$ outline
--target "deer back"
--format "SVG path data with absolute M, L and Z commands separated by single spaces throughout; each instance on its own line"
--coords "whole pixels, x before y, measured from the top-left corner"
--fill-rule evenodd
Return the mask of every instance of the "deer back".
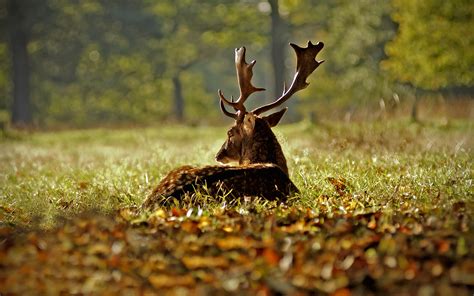
M 198 191 L 214 197 L 225 197 L 228 201 L 250 196 L 255 196 L 262 197 L 268 200 L 274 200 L 285 201 L 288 196 L 294 193 L 299 192 L 297 188 L 284 172 L 276 164 L 251 164 L 240 166 L 227 166 L 217 165 L 198 168 L 189 166 L 185 166 L 172 171 L 167 175 L 147 198 L 142 206 L 146 209 L 152 209 L 161 204 L 166 205 L 173 199 L 181 200 L 188 196 L 192 197 Z

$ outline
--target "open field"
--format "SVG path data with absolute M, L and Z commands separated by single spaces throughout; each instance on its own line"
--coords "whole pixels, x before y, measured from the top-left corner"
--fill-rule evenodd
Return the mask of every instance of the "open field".
M 303 123 L 276 128 L 276 132 L 288 160 L 290 176 L 301 192 L 284 206 L 259 200 L 249 203 L 227 204 L 201 196 L 190 202 L 152 213 L 136 214 L 132 207 L 138 206 L 169 170 L 184 164 L 200 166 L 214 163 L 214 155 L 224 140 L 226 128 L 168 126 L 159 128 L 67 131 L 52 133 L 12 134 L 0 141 L 0 291 L 22 294 L 33 291 L 86 293 L 166 291 L 172 293 L 198 292 L 202 294 L 226 292 L 302 294 L 314 292 L 342 295 L 376 293 L 387 291 L 424 295 L 472 294 L 474 287 L 474 245 L 473 126 L 471 121 L 454 121 L 441 125 L 423 125 L 397 121 L 385 123 L 325 123 L 315 126 Z

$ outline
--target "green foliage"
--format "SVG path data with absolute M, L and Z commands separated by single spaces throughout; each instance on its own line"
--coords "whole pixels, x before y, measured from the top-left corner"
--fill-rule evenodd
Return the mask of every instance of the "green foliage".
M 216 89 L 221 88 L 229 95 L 238 93 L 232 52 L 235 47 L 248 46 L 248 60 L 257 59 L 254 78 L 255 84 L 272 90 L 272 74 L 270 44 L 270 4 L 266 1 L 119 0 L 115 1 L 98 0 L 74 1 L 47 0 L 43 1 L 20 0 L 27 16 L 24 25 L 31 31 L 28 49 L 31 65 L 31 93 L 35 123 L 41 126 L 74 126 L 78 127 L 138 123 L 145 124 L 174 118 L 177 85 L 173 81 L 179 80 L 185 106 L 185 118 L 192 122 L 214 122 L 222 118 L 217 107 Z M 468 33 L 472 23 L 472 4 L 461 0 L 458 5 L 450 2 L 428 1 L 394 1 L 393 4 L 373 0 L 353 1 L 323 1 L 279 0 L 280 15 L 287 27 L 289 42 L 304 44 L 308 40 L 325 42 L 326 46 L 321 55 L 326 61 L 310 79 L 310 87 L 295 98 L 292 103 L 301 99 L 300 113 L 323 113 L 335 109 L 348 109 L 376 105 L 381 98 L 387 99 L 401 91 L 398 81 L 429 89 L 436 89 L 447 86 L 472 85 L 472 35 Z M 0 1 L 0 24 L 7 24 L 0 29 L 4 33 L 0 41 L 0 109 L 8 110 L 12 106 L 11 63 L 6 39 L 8 22 L 5 6 L 7 0 Z M 293 75 L 294 57 L 288 45 L 285 64 L 290 69 L 287 76 Z M 248 103 L 252 107 L 272 98 L 259 98 L 265 94 L 257 94 Z M 399 24 L 398 32 L 393 20 Z
M 316 96 L 333 105 L 350 105 L 354 106 L 377 102 L 382 97 L 391 96 L 394 90 L 393 86 L 380 69 L 379 64 L 385 56 L 384 51 L 385 43 L 394 35 L 394 27 L 389 18 L 390 8 L 389 3 L 372 0 L 366 0 L 362 1 L 336 1 L 325 7 L 321 8 L 322 11 L 330 11 L 327 20 L 327 27 L 318 34 L 325 37 L 314 36 L 317 40 L 322 39 L 326 45 L 321 57 L 327 61 L 318 70 L 309 91 L 302 95 L 309 101 L 314 101 Z
M 160 106 L 156 97 L 160 90 L 160 84 L 156 76 L 160 60 L 150 60 L 150 46 L 148 41 L 160 36 L 160 26 L 159 19 L 147 12 L 148 8 L 142 1 L 91 1 L 69 2 L 48 0 L 33 6 L 25 5 L 26 13 L 35 15 L 34 21 L 30 25 L 30 40 L 28 47 L 31 65 L 31 76 L 32 100 L 36 122 L 43 126 L 52 126 L 64 124 L 79 126 L 97 125 L 99 123 L 142 122 L 154 116 L 165 116 L 166 102 Z M 6 106 L 11 103 L 2 101 Z
M 435 90 L 446 87 L 465 86 L 472 86 L 474 82 L 474 75 L 472 70 L 474 66 L 474 38 L 472 31 L 474 24 L 474 3 L 468 0 L 450 1 L 435 0 L 425 1 L 395 0 L 391 2 L 394 7 L 393 18 L 399 25 L 398 34 L 386 47 L 388 58 L 383 64 L 384 68 L 396 79 L 427 90 Z
M 194 120 L 203 119 L 202 114 L 207 113 L 206 119 L 216 117 L 219 111 L 216 107 L 215 92 L 222 79 L 222 73 L 217 73 L 209 64 L 225 52 L 231 53 L 233 48 L 246 44 L 251 44 L 262 47 L 266 40 L 263 36 L 265 22 L 251 4 L 240 3 L 233 1 L 208 1 L 204 2 L 188 1 L 170 1 L 157 2 L 152 6 L 151 10 L 157 18 L 163 21 L 163 37 L 156 40 L 156 51 L 160 53 L 159 58 L 162 62 L 163 71 L 160 76 L 161 80 L 170 87 L 170 91 L 167 95 L 171 102 L 178 99 L 173 96 L 174 86 L 170 84 L 170 79 L 180 79 L 185 102 L 190 107 L 186 117 Z M 226 72 L 235 73 L 231 58 L 223 58 L 219 63 L 227 66 Z M 226 57 L 232 55 L 226 53 Z M 194 70 L 199 67 L 199 71 Z

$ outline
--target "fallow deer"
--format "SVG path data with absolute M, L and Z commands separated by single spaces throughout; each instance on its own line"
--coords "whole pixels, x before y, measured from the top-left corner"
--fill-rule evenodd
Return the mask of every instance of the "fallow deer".
M 315 45 L 308 41 L 308 46 L 304 48 L 290 43 L 296 54 L 297 59 L 296 72 L 289 88 L 284 87 L 282 95 L 273 102 L 257 108 L 249 112 L 243 104 L 252 93 L 265 90 L 252 85 L 251 80 L 253 73 L 252 69 L 256 62 L 255 60 L 248 64 L 245 60 L 246 47 L 235 49 L 235 63 L 240 91 L 240 95 L 237 101 L 226 99 L 221 90 L 217 91 L 220 98 L 220 108 L 225 115 L 234 119 L 235 123 L 227 132 L 227 139 L 215 157 L 218 162 L 226 164 L 232 162 L 238 162 L 239 166 L 215 165 L 199 168 L 188 166 L 181 167 L 169 173 L 146 199 L 143 205 L 144 209 L 153 209 L 156 205 L 167 202 L 170 197 L 180 199 L 187 195 L 191 195 L 199 188 L 204 188 L 211 196 L 220 194 L 236 198 L 248 196 L 258 196 L 270 200 L 283 200 L 293 193 L 299 192 L 297 188 L 289 178 L 286 160 L 281 147 L 271 129 L 278 124 L 287 108 L 281 110 L 267 116 L 261 116 L 261 114 L 279 106 L 289 99 L 292 95 L 308 86 L 306 79 L 323 61 L 317 61 L 316 56 L 322 49 L 324 44 L 320 41 Z M 225 105 L 232 107 L 235 113 L 226 110 Z

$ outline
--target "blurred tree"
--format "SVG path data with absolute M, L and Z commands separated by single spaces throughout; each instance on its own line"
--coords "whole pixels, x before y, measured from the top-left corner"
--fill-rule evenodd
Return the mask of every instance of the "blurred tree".
M 101 122 L 138 121 L 159 117 L 164 118 L 170 114 L 168 104 L 174 104 L 174 117 L 182 120 L 185 114 L 185 98 L 202 113 L 208 110 L 209 104 L 201 99 L 207 95 L 205 88 L 209 80 L 214 98 L 216 85 L 225 84 L 229 76 L 216 74 L 215 69 L 232 62 L 227 60 L 229 49 L 246 43 L 261 49 L 266 41 L 264 35 L 266 28 L 265 21 L 256 8 L 256 2 L 211 0 L 201 3 L 188 0 L 171 1 L 133 0 L 91 0 L 77 1 L 47 0 L 39 2 L 28 0 L 13 1 L 0 0 L 0 13 L 7 3 L 16 5 L 25 2 L 24 11 L 32 14 L 25 18 L 29 35 L 23 53 L 29 57 L 29 70 L 17 76 L 22 81 L 31 81 L 31 108 L 24 105 L 19 109 L 33 114 L 33 119 L 41 125 L 68 122 L 74 125 L 87 125 Z M 6 52 L 3 44 L 11 39 L 0 39 L 0 60 L 2 66 L 0 78 L 9 74 L 9 63 L 1 59 Z M 0 100 L 2 106 L 15 106 L 4 96 Z M 16 32 L 17 27 L 9 22 L 3 28 Z M 226 62 L 214 62 L 215 57 L 222 56 L 225 51 Z M 0 86 L 5 93 L 10 89 L 9 84 L 0 82 Z M 233 66 L 223 68 L 235 79 Z M 6 22 L 6 13 L 0 14 L 0 22 Z M 207 77 L 221 82 L 204 79 L 200 73 L 206 73 Z M 9 50 L 8 52 L 18 55 L 19 50 Z M 197 114 L 193 118 L 203 118 Z M 19 87 L 24 91 L 28 87 Z
M 6 17 L 7 31 L 9 50 L 12 68 L 11 70 L 13 89 L 13 100 L 11 106 L 11 116 L 12 123 L 16 126 L 25 126 L 30 125 L 32 121 L 31 110 L 30 87 L 30 58 L 28 52 L 28 46 L 31 37 L 32 17 L 34 13 L 41 9 L 42 3 L 26 0 L 9 0 L 1 4 L 6 5 L 7 16 Z
M 183 73 L 192 71 L 192 67 L 196 65 L 203 67 L 224 50 L 248 43 L 261 44 L 263 26 L 256 9 L 251 7 L 253 3 L 244 3 L 229 0 L 225 1 L 211 0 L 203 2 L 198 2 L 191 0 L 168 0 L 155 3 L 152 10 L 159 18 L 163 19 L 163 30 L 164 36 L 159 41 L 159 51 L 164 57 L 164 77 L 169 79 L 172 83 L 173 93 L 174 118 L 181 122 L 185 117 L 185 95 L 188 94 L 190 101 L 194 97 L 192 93 L 182 88 L 193 89 L 195 85 L 183 86 L 182 79 Z M 196 100 L 203 100 L 197 96 Z
M 474 25 L 474 2 L 469 0 L 448 1 L 436 0 L 419 1 L 401 0 L 393 0 L 392 4 L 395 10 L 392 16 L 399 26 L 397 34 L 393 40 L 387 44 L 386 49 L 388 57 L 383 63 L 383 67 L 397 80 L 409 83 L 417 87 L 428 90 L 435 90 L 450 86 L 469 86 L 474 84 L 474 36 L 472 32 Z
M 33 93 L 32 100 L 35 118 L 41 123 L 59 121 L 75 121 L 75 124 L 84 124 L 102 121 L 137 120 L 151 106 L 156 111 L 158 106 L 148 104 L 147 100 L 156 100 L 156 92 L 150 84 L 156 84 L 154 69 L 159 67 L 146 68 L 146 65 L 159 63 L 163 60 L 154 53 L 153 40 L 159 38 L 160 30 L 159 19 L 147 12 L 148 5 L 140 0 L 120 0 L 111 2 L 104 0 L 91 0 L 72 2 L 58 0 L 32 1 L 36 6 L 23 0 L 31 16 L 27 18 L 29 31 L 28 54 L 30 61 L 31 76 Z M 29 77 L 24 73 L 19 76 L 25 80 Z M 13 57 L 19 51 L 10 49 Z M 9 24 L 10 31 L 17 27 Z M 136 75 L 134 79 L 130 79 L 131 74 Z M 20 110 L 29 110 L 22 106 Z
M 450 1 L 434 0 L 421 1 L 399 0 L 392 0 L 394 10 L 392 17 L 399 26 L 396 37 L 385 46 L 388 57 L 381 65 L 395 80 L 409 84 L 419 89 L 432 91 L 441 89 L 474 85 L 474 36 L 472 32 L 474 25 L 474 2 L 467 0 Z M 412 110 L 412 119 L 417 121 L 419 95 L 416 95 Z
M 9 55 L 8 46 L 8 41 L 9 37 L 8 30 L 8 21 L 7 16 L 8 14 L 6 2 L 8 0 L 0 0 L 0 112 L 6 112 L 9 114 L 7 111 L 10 105 L 11 89 L 10 76 L 11 68 L 10 61 L 11 59 Z
M 381 97 L 391 95 L 393 90 L 389 80 L 380 68 L 379 64 L 385 58 L 384 47 L 393 35 L 395 27 L 390 18 L 390 7 L 389 3 L 374 0 L 346 1 L 339 0 L 327 2 L 323 1 L 312 10 L 314 15 L 323 14 L 326 20 L 319 20 L 319 25 L 315 24 L 318 29 L 318 39 L 326 42 L 326 47 L 322 53 L 322 58 L 327 61 L 320 69 L 316 78 L 317 82 L 309 84 L 311 90 L 302 95 L 306 102 L 303 106 L 307 112 L 315 112 L 315 108 L 308 105 L 313 101 L 312 97 L 315 93 L 324 100 L 325 107 L 345 107 L 351 113 L 359 106 L 377 102 Z
M 159 78 L 163 73 L 164 57 L 158 53 L 157 40 L 162 37 L 162 21 L 150 12 L 153 4 L 140 0 L 118 0 L 114 1 L 102 0 L 88 1 L 79 1 L 76 9 L 80 12 L 77 17 L 78 27 L 83 28 L 81 50 L 80 59 L 75 71 L 76 75 L 76 82 L 72 85 L 71 96 L 75 91 L 79 86 L 81 96 L 79 100 L 87 109 L 86 115 L 97 122 L 108 120 L 112 122 L 131 121 L 143 121 L 145 117 L 151 118 L 165 115 L 164 101 L 157 97 L 161 89 Z
M 305 46 L 309 40 L 316 42 L 322 41 L 327 43 L 327 34 L 330 8 L 333 1 L 329 0 L 280 0 L 280 13 L 285 19 L 288 32 L 288 39 L 282 44 L 284 49 L 291 51 L 285 61 L 285 65 L 290 69 L 287 79 L 287 84 L 291 82 L 292 77 L 296 68 L 295 66 L 296 62 L 294 57 L 294 53 L 287 44 L 290 42 Z M 290 100 L 291 109 L 292 120 L 298 119 L 308 111 L 308 106 L 316 104 L 315 91 L 308 91 L 297 94 L 294 99 Z M 317 81 L 311 84 L 312 88 L 321 81 L 321 74 L 319 73 L 309 79 Z M 298 113 L 298 106 L 301 105 L 299 101 L 300 96 L 305 102 L 302 107 L 306 111 Z M 282 85 L 276 85 L 275 91 L 279 90 L 276 95 L 281 93 Z M 309 113 L 314 114 L 312 106 Z M 321 53 L 324 55 L 325 50 Z M 321 97 L 318 93 L 316 96 Z M 321 68 L 317 71 L 321 72 Z M 289 62 L 291 60 L 291 67 Z
M 0 108 L 10 108 L 13 112 L 14 100 L 5 97 L 14 95 L 14 86 L 5 77 L 14 77 L 14 65 L 12 57 L 19 54 L 28 57 L 30 71 L 24 71 L 18 79 L 31 82 L 29 108 L 32 120 L 42 125 L 67 123 L 75 126 L 94 125 L 106 123 L 145 123 L 172 118 L 179 120 L 204 121 L 218 119 L 216 88 L 222 88 L 227 96 L 238 93 L 232 54 L 233 49 L 244 45 L 248 47 L 248 60 L 257 59 L 259 65 L 255 69 L 255 84 L 273 89 L 271 96 L 260 94 L 248 102 L 250 107 L 263 103 L 258 97 L 271 97 L 280 95 L 283 81 L 289 83 L 294 70 L 294 59 L 288 41 L 304 45 L 309 40 L 326 42 L 326 47 L 320 58 L 327 61 L 310 80 L 309 90 L 301 93 L 291 104 L 301 99 L 303 113 L 336 107 L 352 110 L 360 105 L 375 104 L 383 97 L 392 96 L 395 84 L 388 74 L 400 81 L 411 82 L 396 76 L 403 73 L 402 57 L 413 56 L 413 50 L 399 44 L 404 29 L 401 20 L 399 36 L 387 46 L 397 27 L 390 17 L 391 9 L 390 3 L 373 0 L 348 1 L 338 0 L 211 0 L 202 1 L 182 0 L 89 0 L 75 1 L 53 0 L 0 0 L 0 34 L 0 72 Z M 10 25 L 6 3 L 13 5 L 25 5 L 26 51 L 12 50 L 8 43 L 22 27 Z M 464 20 L 451 4 L 443 4 L 442 13 L 453 12 L 455 25 L 442 24 L 444 34 L 452 29 L 458 38 L 456 42 L 468 48 L 472 47 L 472 39 L 466 30 L 457 32 L 462 22 L 467 28 L 473 14 L 467 14 Z M 472 52 L 465 50 L 464 57 L 456 50 L 450 52 L 458 57 L 450 72 L 460 67 L 458 81 L 466 81 L 471 73 L 465 70 L 472 66 Z M 432 50 L 437 59 L 445 55 L 447 51 Z M 429 49 L 421 47 L 417 54 L 428 55 Z M 435 47 L 447 47 L 442 41 L 437 41 Z M 382 65 L 389 71 L 381 71 L 381 62 L 386 59 Z M 286 68 L 291 69 L 291 75 L 286 75 Z M 454 79 L 455 74 L 448 74 L 448 79 Z M 416 87 L 426 87 L 416 81 Z M 426 39 L 422 45 L 431 44 Z M 384 49 L 390 55 L 387 60 Z M 413 79 L 422 79 L 413 74 Z M 434 30 L 430 34 L 441 34 Z M 405 3 L 400 0 L 393 3 Z
M 288 31 L 288 26 L 285 19 L 281 16 L 279 0 L 267 0 L 271 8 L 270 12 L 271 22 L 271 29 L 270 33 L 271 39 L 271 62 L 273 70 L 273 95 L 277 97 L 281 93 L 284 82 L 285 84 L 286 72 L 285 62 L 286 58 L 286 48 L 289 40 Z
M 7 99 L 11 96 L 10 81 L 10 59 L 7 48 L 6 44 L 0 44 L 0 112 L 5 112 L 10 113 L 6 111 L 10 105 Z
M 280 96 L 283 90 L 283 84 L 290 85 L 294 70 L 294 53 L 288 45 L 291 42 L 303 45 L 310 39 L 319 41 L 321 37 L 318 33 L 325 23 L 325 14 L 320 8 L 327 5 L 328 1 L 304 0 L 267 0 L 266 2 L 262 1 L 258 3 L 259 10 L 263 13 L 268 14 L 270 23 L 268 34 L 270 38 L 269 46 L 271 54 L 269 63 L 271 66 L 271 87 L 270 96 L 274 98 Z M 296 107 L 298 99 L 294 98 L 287 103 L 290 107 L 288 113 L 285 117 L 291 121 L 298 120 L 298 116 Z

